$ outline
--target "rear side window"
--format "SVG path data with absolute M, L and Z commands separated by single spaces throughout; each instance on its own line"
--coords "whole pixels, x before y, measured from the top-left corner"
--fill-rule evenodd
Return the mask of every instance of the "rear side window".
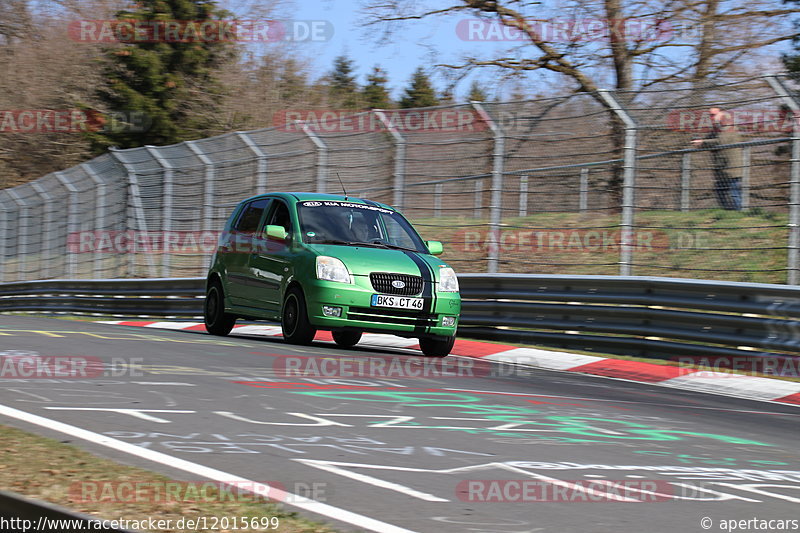
M 254 234 L 257 230 L 264 211 L 270 200 L 265 198 L 252 201 L 245 206 L 233 227 L 236 232 Z

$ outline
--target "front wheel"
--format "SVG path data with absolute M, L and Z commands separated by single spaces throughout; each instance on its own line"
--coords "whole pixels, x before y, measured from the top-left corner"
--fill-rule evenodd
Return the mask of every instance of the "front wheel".
M 363 334 L 359 331 L 333 331 L 332 334 L 333 339 L 337 345 L 347 348 L 355 346 L 360 340 Z
M 294 287 L 287 292 L 284 301 L 282 313 L 281 326 L 284 340 L 290 344 L 305 345 L 310 344 L 316 334 L 316 330 L 309 322 L 304 296 L 300 288 Z
M 235 316 L 225 313 L 224 308 L 224 298 L 221 284 L 217 281 L 212 281 L 208 287 L 204 307 L 204 321 L 206 329 L 210 334 L 221 336 L 227 336 L 233 328 L 236 320 Z
M 445 340 L 440 340 L 429 338 L 420 338 L 419 340 L 420 348 L 424 355 L 431 357 L 446 357 L 451 351 L 455 342 L 455 335 Z

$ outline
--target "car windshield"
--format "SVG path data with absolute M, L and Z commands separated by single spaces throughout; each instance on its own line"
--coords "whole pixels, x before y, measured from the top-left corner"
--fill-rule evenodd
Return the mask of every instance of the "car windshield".
M 307 201 L 299 203 L 298 209 L 303 241 L 310 244 L 362 245 L 383 248 L 401 249 L 422 252 L 427 251 L 423 242 L 407 220 L 397 212 L 378 206 L 339 201 Z

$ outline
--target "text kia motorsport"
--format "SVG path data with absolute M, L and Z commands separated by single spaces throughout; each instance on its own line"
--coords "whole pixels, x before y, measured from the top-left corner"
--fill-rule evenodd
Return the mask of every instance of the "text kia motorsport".
M 332 195 L 305 193 L 273 193 L 253 197 L 240 203 L 227 222 L 208 274 L 205 309 L 205 324 L 210 333 L 227 336 L 237 318 L 280 320 L 284 337 L 289 343 L 306 344 L 312 341 L 317 329 L 330 330 L 336 343 L 344 346 L 355 346 L 364 331 L 387 333 L 418 338 L 423 353 L 430 356 L 446 356 L 452 348 L 461 306 L 458 283 L 454 270 L 434 256 L 443 252 L 439 241 L 424 242 L 406 219 L 389 206 L 365 200 Z

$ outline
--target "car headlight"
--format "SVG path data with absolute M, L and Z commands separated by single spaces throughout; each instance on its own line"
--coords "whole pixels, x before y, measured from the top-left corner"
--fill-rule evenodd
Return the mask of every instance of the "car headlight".
M 316 256 L 316 268 L 317 278 L 321 280 L 326 280 L 347 283 L 351 283 L 350 275 L 344 264 L 340 259 L 328 256 Z
M 439 269 L 440 279 L 439 278 L 438 290 L 441 292 L 459 292 L 459 286 L 457 277 L 453 269 L 448 267 Z

